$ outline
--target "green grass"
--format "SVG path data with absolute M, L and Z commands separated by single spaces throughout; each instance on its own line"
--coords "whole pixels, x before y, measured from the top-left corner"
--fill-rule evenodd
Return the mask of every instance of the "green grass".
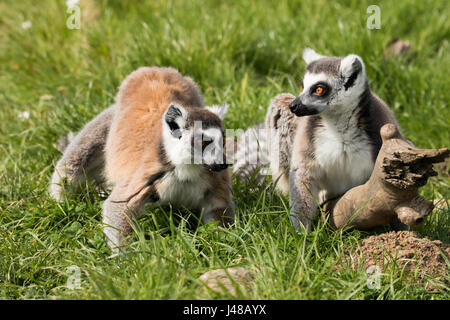
M 423 284 L 408 280 L 401 271 L 389 271 L 382 276 L 380 290 L 367 288 L 365 270 L 334 269 L 345 248 L 353 247 L 369 234 L 357 231 L 331 231 L 323 220 L 317 221 L 316 230 L 306 237 L 294 231 L 288 218 L 288 201 L 267 188 L 251 192 L 249 186 L 233 183 L 234 198 L 238 206 L 237 228 L 218 233 L 211 225 L 198 225 L 194 216 L 187 217 L 169 209 L 149 211 L 139 221 L 138 239 L 123 256 L 112 258 L 104 240 L 101 223 L 101 205 L 105 198 L 90 187 L 60 204 L 50 199 L 47 189 L 53 166 L 61 154 L 52 146 L 62 134 L 82 128 L 84 124 L 113 102 L 118 86 L 127 74 L 142 65 L 172 66 L 197 80 L 208 104 L 227 102 L 232 106 L 225 122 L 226 128 L 245 128 L 263 120 L 270 98 L 281 92 L 297 92 L 305 65 L 301 58 L 302 48 L 309 46 L 324 54 L 342 56 L 353 52 L 363 57 L 373 90 L 389 104 L 396 114 L 406 136 L 419 147 L 434 148 L 449 146 L 450 56 L 450 11 L 448 0 L 381 1 L 381 30 L 367 30 L 366 25 L 368 1 L 246 1 L 242 0 L 228 1 L 103 1 L 81 0 L 81 30 L 68 30 L 65 1 L 21 1 L 5 0 L 0 5 L 0 299 L 60 298 L 196 299 L 199 283 L 196 279 L 204 272 L 214 268 L 244 266 L 257 270 L 253 290 L 239 293 L 239 298 L 254 299 L 449 299 L 448 287 L 437 292 L 426 291 Z M 421 234 L 450 243 L 449 211 L 435 211 L 418 230 Z M 382 57 L 385 45 L 395 36 L 410 40 L 414 53 L 409 61 L 400 57 L 386 61 Z M 449 198 L 449 176 L 442 174 L 429 182 L 422 192 L 427 198 Z M 81 290 L 66 289 L 67 267 L 77 265 L 81 271 Z M 21 23 L 28 20 L 32 22 L 32 28 L 22 29 Z M 28 119 L 18 117 L 24 111 L 31 113 Z M 226 294 L 214 298 L 232 298 Z M 387 231 L 387 227 L 370 233 Z

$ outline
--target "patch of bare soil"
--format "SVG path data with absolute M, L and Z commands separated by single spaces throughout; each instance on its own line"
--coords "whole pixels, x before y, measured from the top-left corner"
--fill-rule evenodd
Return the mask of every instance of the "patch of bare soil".
M 383 271 L 394 267 L 402 269 L 411 274 L 418 271 L 417 278 L 421 283 L 425 282 L 426 275 L 431 276 L 436 280 L 440 280 L 449 283 L 449 267 L 445 261 L 444 255 L 448 261 L 450 258 L 450 245 L 444 243 L 438 240 L 432 240 L 427 237 L 423 238 L 415 232 L 407 231 L 394 231 L 375 236 L 371 236 L 361 241 L 359 249 L 347 252 L 346 259 L 351 268 L 355 269 L 363 262 L 366 268 L 375 265 L 379 266 Z M 434 289 L 430 284 L 427 288 Z

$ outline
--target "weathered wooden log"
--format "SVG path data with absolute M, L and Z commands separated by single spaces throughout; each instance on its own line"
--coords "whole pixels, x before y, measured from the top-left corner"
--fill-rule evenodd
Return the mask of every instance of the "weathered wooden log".
M 450 150 L 446 148 L 440 149 L 416 149 L 402 139 L 395 126 L 391 124 L 386 124 L 381 128 L 380 133 L 383 140 L 383 144 L 378 155 L 371 177 L 366 183 L 348 190 L 343 196 L 336 200 L 328 202 L 323 209 L 330 213 L 330 224 L 335 228 L 350 226 L 363 230 L 389 223 L 397 218 L 403 223 L 410 226 L 420 224 L 426 216 L 430 214 L 434 207 L 433 203 L 419 195 L 418 189 L 427 183 L 428 178 L 437 174 L 433 169 L 433 163 L 443 162 L 450 154 Z

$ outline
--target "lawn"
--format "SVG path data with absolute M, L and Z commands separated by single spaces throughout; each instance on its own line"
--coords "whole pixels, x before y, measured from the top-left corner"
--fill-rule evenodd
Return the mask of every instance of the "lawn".
M 197 278 L 206 271 L 217 268 L 242 266 L 255 271 L 252 289 L 237 292 L 240 299 L 449 299 L 448 285 L 433 291 L 426 290 L 424 284 L 410 280 L 401 269 L 383 272 L 379 289 L 369 289 L 365 269 L 336 268 L 344 251 L 369 235 L 389 231 L 390 226 L 368 232 L 331 230 L 323 219 L 318 220 L 312 233 L 306 236 L 293 230 L 288 215 L 288 199 L 279 195 L 268 186 L 250 186 L 233 179 L 233 193 L 237 208 L 237 227 L 216 233 L 214 226 L 198 224 L 196 218 L 168 208 L 149 210 L 139 220 L 137 239 L 123 256 L 111 257 L 102 232 L 101 206 L 106 197 L 90 186 L 60 204 L 51 199 L 47 190 L 53 166 L 61 155 L 53 144 L 70 131 L 76 131 L 113 102 L 119 85 L 126 75 L 140 66 L 171 66 L 194 78 L 201 88 L 207 104 L 230 103 L 230 110 L 225 121 L 226 128 L 245 128 L 263 121 L 270 99 L 281 92 L 297 93 L 305 66 L 300 54 L 306 45 L 323 54 L 341 56 L 354 52 L 364 59 L 372 88 L 394 111 L 405 134 L 416 146 L 426 148 L 450 147 L 450 78 L 450 3 L 445 0 L 379 1 L 382 28 L 369 30 L 366 25 L 368 7 L 374 1 L 271 1 L 219 0 L 197 1 L 107 1 L 81 0 L 81 29 L 70 29 L 65 25 L 69 15 L 65 1 L 24 1 L 2 0 L 0 7 L 0 299 L 196 299 L 201 286 Z M 424 236 L 450 243 L 450 221 L 448 209 L 435 210 L 424 224 L 414 229 Z M 449 199 L 449 173 L 441 172 L 420 192 L 429 199 Z M 385 60 L 382 52 L 393 37 L 411 41 L 412 53 L 408 58 L 397 57 Z M 71 289 L 67 287 L 70 270 L 79 270 L 81 283 Z M 233 298 L 224 292 L 210 298 Z

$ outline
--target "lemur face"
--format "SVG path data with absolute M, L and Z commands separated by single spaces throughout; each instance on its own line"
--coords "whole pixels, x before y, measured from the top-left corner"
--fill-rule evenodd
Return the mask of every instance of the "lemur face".
M 164 115 L 163 122 L 163 136 L 164 146 L 169 159 L 173 165 L 190 164 L 200 165 L 211 171 L 220 171 L 225 169 L 229 166 L 226 161 L 224 149 L 224 132 L 221 122 L 227 111 L 227 106 L 207 108 L 186 108 L 175 104 L 171 104 Z
M 359 101 L 359 97 L 366 87 L 367 81 L 363 62 L 361 58 L 355 55 L 350 55 L 344 58 L 322 56 L 308 48 L 303 52 L 303 57 L 307 64 L 307 70 L 302 82 L 300 95 L 290 104 L 291 111 L 298 116 L 305 116 L 318 114 L 324 112 L 344 112 L 346 108 L 352 108 Z

